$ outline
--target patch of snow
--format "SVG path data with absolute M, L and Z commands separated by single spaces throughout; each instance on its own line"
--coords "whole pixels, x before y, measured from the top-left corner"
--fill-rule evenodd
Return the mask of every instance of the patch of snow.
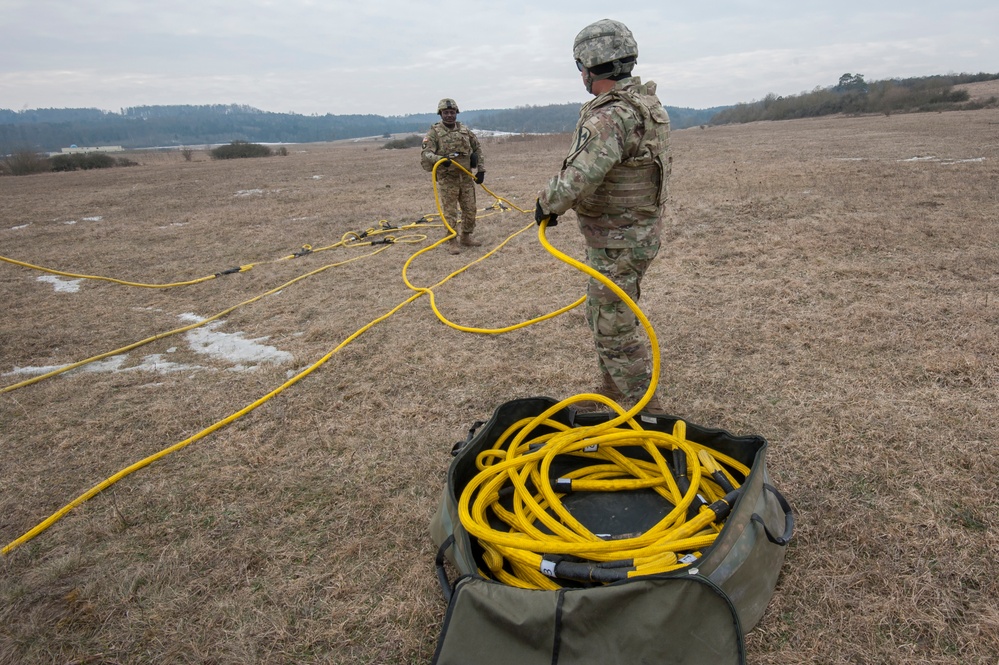
M 142 363 L 134 367 L 128 368 L 124 371 L 142 370 L 160 373 L 167 373 L 200 369 L 207 369 L 205 366 L 184 364 L 165 360 L 162 354 L 152 354 L 143 358 Z
M 293 355 L 272 346 L 260 344 L 269 338 L 247 339 L 242 332 L 232 333 L 217 332 L 223 322 L 213 322 L 205 326 L 186 332 L 185 337 L 191 349 L 198 353 L 205 354 L 228 361 L 236 365 L 236 369 L 242 369 L 244 364 L 256 366 L 261 363 L 270 363 L 278 364 L 293 361 Z M 181 320 L 196 321 L 204 320 L 191 313 L 181 315 Z
M 50 283 L 53 284 L 54 290 L 57 292 L 75 293 L 79 291 L 82 279 L 66 280 L 54 275 L 44 275 L 37 277 L 37 281 Z
M 30 226 L 30 222 L 26 224 L 10 227 L 10 230 L 20 230 L 26 228 Z
M 4 373 L 3 376 L 26 375 L 34 376 L 48 373 L 60 369 L 66 365 L 56 365 L 54 366 L 28 367 L 20 367 L 16 366 L 9 372 Z
M 124 366 L 130 354 L 122 354 L 104 360 L 92 362 L 73 371 L 92 373 L 101 373 L 143 371 L 154 372 L 162 374 L 173 372 L 208 368 L 196 365 L 188 365 L 166 361 L 161 354 L 154 354 L 144 357 L 139 364 L 131 367 Z M 16 367 L 11 371 L 2 376 L 21 375 L 29 375 L 34 376 L 41 375 L 64 368 L 65 364 L 56 366 Z
M 259 343 L 269 338 L 247 339 L 242 332 L 224 333 L 216 330 L 223 322 L 213 322 L 200 328 L 188 331 L 185 336 L 190 348 L 200 354 L 206 354 L 229 362 L 233 365 L 227 370 L 240 372 L 255 370 L 262 363 L 287 363 L 293 360 L 293 354 Z M 120 354 L 110 358 L 89 363 L 73 371 L 93 373 L 143 371 L 164 374 L 174 372 L 213 369 L 200 365 L 186 364 L 169 361 L 164 354 L 153 354 L 143 357 L 137 366 L 125 366 L 130 354 Z M 54 365 L 37 367 L 16 367 L 0 376 L 25 375 L 40 375 L 61 369 L 67 365 Z M 203 318 L 191 313 L 186 313 L 178 317 L 187 322 L 203 322 Z M 174 346 L 166 350 L 167 354 L 177 353 L 178 347 Z M 38 277 L 42 281 L 55 281 L 55 277 Z
M 100 216 L 93 216 L 91 217 L 84 217 L 83 220 L 86 221 L 102 221 L 104 217 Z

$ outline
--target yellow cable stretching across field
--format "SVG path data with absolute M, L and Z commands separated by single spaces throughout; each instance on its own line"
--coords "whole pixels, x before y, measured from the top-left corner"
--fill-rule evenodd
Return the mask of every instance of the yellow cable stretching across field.
M 48 372 L 14 384 L 0 388 L 0 394 L 10 392 L 75 369 L 90 363 L 127 352 L 152 342 L 195 329 L 219 319 L 242 307 L 256 302 L 307 278 L 323 272 L 332 268 L 342 266 L 355 261 L 373 256 L 387 249 L 388 244 L 374 251 L 336 263 L 326 265 L 297 277 L 281 285 L 226 309 L 212 316 L 195 323 L 155 335 L 114 350 L 99 354 L 83 360 L 72 363 Z M 408 242 L 401 238 L 395 242 Z
M 198 284 L 226 275 L 247 272 L 258 266 L 276 263 L 334 249 L 338 247 L 355 247 L 373 243 L 371 241 L 365 242 L 365 238 L 388 233 L 393 230 L 405 230 L 419 228 L 421 224 L 430 222 L 427 215 L 416 221 L 398 226 L 394 226 L 386 220 L 379 220 L 378 228 L 370 228 L 360 233 L 352 231 L 345 233 L 339 242 L 320 247 L 313 247 L 309 244 L 303 244 L 299 251 L 271 260 L 244 264 L 210 275 L 190 280 L 159 284 L 136 282 L 104 276 L 89 275 L 62 271 L 6 257 L 0 255 L 0 261 L 26 268 L 64 277 L 108 282 L 126 286 L 155 289 L 165 289 Z
M 220 429 L 249 413 L 301 380 L 323 365 L 334 355 L 363 333 L 385 320 L 407 305 L 428 293 L 432 295 L 432 289 L 445 283 L 468 267 L 450 274 L 429 288 L 421 289 L 386 313 L 370 322 L 349 336 L 340 344 L 310 366 L 281 385 L 245 407 L 192 436 L 141 460 L 123 469 L 94 486 L 61 508 L 21 536 L 0 549 L 0 554 L 7 555 L 17 547 L 29 541 L 46 530 L 75 508 L 127 476 L 174 452 L 178 451 Z M 437 202 L 440 218 L 452 233 L 431 246 L 438 246 L 455 235 L 453 229 L 448 225 L 440 208 L 439 196 Z M 521 212 L 524 211 L 509 204 Z
M 621 289 L 597 272 L 554 249 L 545 239 L 546 221 L 539 226 L 539 238 L 543 246 L 556 257 L 604 283 L 632 308 L 648 335 L 653 349 L 653 380 L 643 398 L 627 412 L 611 400 L 599 394 L 584 393 L 561 402 L 534 419 L 516 424 L 523 426 L 512 442 L 505 459 L 495 463 L 496 452 L 482 454 L 484 469 L 469 487 L 484 485 L 490 491 L 480 492 L 473 509 L 480 518 L 485 513 L 481 496 L 491 496 L 505 477 L 526 490 L 525 479 L 530 477 L 541 490 L 541 498 L 519 493 L 513 515 L 535 539 L 544 534 L 532 526 L 537 519 L 575 543 L 558 548 L 546 543 L 547 550 L 606 556 L 614 544 L 601 541 L 580 525 L 561 506 L 546 477 L 550 450 L 576 451 L 597 442 L 600 454 L 614 460 L 613 449 L 632 439 L 620 436 L 617 427 L 626 422 L 639 442 L 652 453 L 666 435 L 644 431 L 632 418 L 648 401 L 656 388 L 660 360 L 655 334 L 647 318 Z M 693 465 L 691 488 L 681 496 L 674 480 L 666 479 L 666 489 L 651 480 L 650 465 L 624 461 L 623 466 L 642 484 L 672 498 L 676 507 L 656 530 L 640 538 L 617 541 L 629 548 L 622 552 L 635 555 L 632 562 L 641 574 L 670 568 L 675 563 L 676 541 L 694 548 L 706 546 L 713 530 L 707 528 L 718 518 L 716 513 L 702 508 L 700 515 L 686 524 L 678 524 L 677 515 L 691 503 L 696 488 L 714 498 L 719 493 L 708 483 L 701 483 L 700 465 Z M 5 555 L 49 528 L 70 511 L 128 475 L 215 432 L 247 414 L 312 373 L 360 335 L 424 295 L 429 295 L 433 305 L 433 290 L 482 259 L 448 275 L 430 287 L 414 287 L 404 273 L 414 258 L 456 236 L 443 213 L 436 184 L 437 163 L 433 169 L 435 200 L 441 219 L 451 234 L 410 257 L 403 269 L 404 282 L 417 293 L 359 329 L 316 362 L 252 403 L 190 437 L 133 464 L 97 484 L 0 550 Z M 486 547 L 491 568 L 505 558 L 522 573 L 523 579 L 505 572 L 500 562 L 497 575 L 507 583 L 547 588 L 553 583 L 535 570 L 544 570 L 551 563 L 523 546 L 532 541 L 532 536 L 503 534 L 492 544 L 486 538 L 498 536 L 488 525 L 472 520 L 469 514 L 469 496 L 464 492 L 460 504 L 462 522 Z M 596 427 L 567 429 L 547 418 L 562 408 L 582 400 L 596 400 L 614 409 L 618 416 Z M 587 478 L 570 479 L 575 482 L 598 482 L 590 487 L 612 487 L 620 484 L 621 474 L 603 465 Z M 523 324 L 495 330 L 461 327 L 446 320 L 434 306 L 435 313 L 444 324 L 463 330 L 493 334 L 549 318 L 556 313 Z M 542 425 L 564 430 L 524 442 L 529 432 Z M 524 507 L 552 508 L 567 526 L 537 512 L 528 516 Z M 675 542 L 665 546 L 651 534 L 668 530 Z M 667 445 L 679 448 L 689 445 L 677 431 Z M 522 460 L 541 460 L 541 471 L 525 470 Z M 656 468 L 663 473 L 666 465 L 653 455 Z M 504 473 L 489 479 L 486 474 L 498 469 Z M 723 460 L 744 475 L 734 460 Z M 531 446 L 544 442 L 537 452 L 529 452 Z M 522 213 L 528 212 L 493 194 Z M 683 447 L 689 461 L 693 448 Z M 579 305 L 582 299 L 558 313 Z
M 407 305 L 421 297 L 423 293 L 416 293 L 397 305 L 386 313 L 361 327 L 323 357 L 276 388 L 245 407 L 188 438 L 158 452 L 114 474 L 85 492 L 24 534 L 1 549 L 0 553 L 5 555 L 43 532 L 72 510 L 125 477 L 180 449 L 205 437 L 249 413 L 301 380 L 323 365 L 334 355 L 365 332 L 388 318 Z M 454 275 L 450 275 L 433 286 L 438 286 Z
M 534 222 L 530 223 L 520 230 L 512 234 L 505 240 L 487 253 L 463 267 L 432 287 L 419 287 L 412 284 L 408 277 L 408 269 L 415 259 L 425 253 L 456 237 L 457 233 L 445 217 L 442 207 L 437 182 L 437 170 L 445 160 L 441 159 L 432 168 L 432 179 L 434 186 L 435 203 L 440 217 L 450 234 L 435 243 L 417 252 L 406 261 L 402 270 L 402 278 L 408 288 L 428 296 L 431 307 L 439 320 L 451 328 L 464 332 L 484 334 L 501 334 L 529 326 L 542 321 L 556 317 L 582 304 L 585 300 L 585 296 L 570 304 L 548 314 L 510 326 L 489 329 L 463 326 L 455 323 L 446 318 L 437 307 L 435 294 L 432 289 L 490 257 L 502 248 L 515 237 L 534 227 Z M 522 213 L 530 212 L 519 207 L 480 184 L 483 189 L 497 200 Z M 472 173 L 456 162 L 451 163 L 472 178 Z
M 203 326 L 228 314 L 240 307 L 250 304 L 297 282 L 333 267 L 344 265 L 353 261 L 375 255 L 378 251 L 333 264 L 311 271 L 265 293 L 236 305 L 200 322 L 155 335 L 128 345 L 75 362 L 26 380 L 0 388 L 0 394 L 23 388 L 91 363 L 130 351 L 149 343 Z M 274 262 L 329 250 L 338 247 L 359 247 L 377 244 L 410 244 L 428 239 L 426 235 L 387 236 L 380 240 L 365 240 L 376 235 L 386 234 L 390 231 L 420 228 L 421 223 L 429 222 L 428 215 L 413 223 L 395 227 L 386 220 L 380 220 L 378 228 L 370 228 L 360 233 L 352 231 L 345 233 L 341 240 L 334 244 L 314 249 L 309 245 L 304 245 L 301 252 L 270 262 Z M 159 288 L 196 283 L 210 278 L 184 283 L 153 285 L 135 283 L 104 277 L 88 277 L 94 279 L 132 286 Z M 51 273 L 82 278 L 87 277 L 40 267 L 1 257 L 0 260 Z M 580 301 L 545 318 L 549 318 L 578 305 Z M 493 251 L 497 250 L 521 232 L 519 231 Z M 474 329 L 458 328 L 475 333 Z M 247 270 L 260 263 L 246 266 Z
M 340 247 L 351 247 L 362 246 L 372 242 L 362 242 L 363 239 L 374 235 L 387 233 L 392 230 L 417 228 L 416 223 L 395 227 L 385 220 L 380 220 L 378 229 L 370 228 L 362 233 L 348 232 L 337 243 L 317 248 L 305 243 L 300 251 L 272 260 L 245 264 L 210 275 L 190 280 L 157 284 L 128 281 L 110 277 L 81 274 L 62 271 L 33 264 L 6 257 L 0 255 L 0 261 L 30 269 L 65 277 L 101 281 L 139 288 L 165 289 L 198 284 L 230 274 L 247 272 L 257 266 L 281 262 Z

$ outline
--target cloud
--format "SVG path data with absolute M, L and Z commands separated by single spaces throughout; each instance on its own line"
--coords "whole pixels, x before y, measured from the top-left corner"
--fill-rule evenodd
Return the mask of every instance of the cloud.
M 767 93 L 792 94 L 835 83 L 843 72 L 860 72 L 870 79 L 996 70 L 994 26 L 999 24 L 999 9 L 983 2 L 930 3 L 889 1 L 876 5 L 849 0 L 823 10 L 784 0 L 761 5 L 729 0 L 667 8 L 651 0 L 636 0 L 619 11 L 591 1 L 507 2 L 440 6 L 390 0 L 378 2 L 239 0 L 137 3 L 132 0 L 5 0 L 0 6 L 0 24 L 5 25 L 5 56 L 0 62 L 0 108 L 93 107 L 109 110 L 138 105 L 239 103 L 271 111 L 327 114 L 371 113 L 391 116 L 427 112 L 445 94 L 460 100 L 464 109 L 495 108 L 582 101 L 587 98 L 571 61 L 572 38 L 587 23 L 609 15 L 631 26 L 641 47 L 637 74 L 657 81 L 666 104 L 702 108 L 761 98 Z

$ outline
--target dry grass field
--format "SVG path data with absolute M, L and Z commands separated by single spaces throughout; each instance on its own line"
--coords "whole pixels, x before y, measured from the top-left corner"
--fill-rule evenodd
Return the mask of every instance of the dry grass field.
M 676 131 L 672 210 L 663 251 L 647 277 L 640 304 L 654 325 L 662 350 L 661 388 L 668 410 L 695 423 L 768 438 L 770 475 L 795 508 L 797 530 L 767 614 L 747 639 L 750 664 L 999 664 L 999 460 L 994 445 L 999 376 L 999 110 L 819 119 Z M 115 483 L 0 560 L 0 663 L 427 664 L 446 609 L 435 576 L 428 526 L 439 500 L 453 442 L 505 400 L 537 395 L 565 398 L 596 386 L 595 360 L 580 310 L 504 335 L 465 334 L 442 324 L 423 296 L 357 337 L 305 378 L 241 418 Z M 406 258 L 445 234 L 438 224 L 394 231 L 394 245 L 333 248 L 278 262 L 307 244 L 321 249 L 385 220 L 399 227 L 436 211 L 429 176 L 419 168 L 417 149 L 387 151 L 374 140 L 291 146 L 287 157 L 212 162 L 205 154 L 137 153 L 138 167 L 0 178 L 0 256 L 57 270 L 147 284 L 172 284 L 255 263 L 253 269 L 188 286 L 158 289 L 58 276 L 0 262 L 0 387 L 187 325 L 277 289 L 201 328 L 159 339 L 112 358 L 0 394 L 0 545 L 11 542 L 100 481 L 233 415 L 329 354 L 354 333 L 414 295 L 401 278 Z M 543 251 L 530 214 L 488 211 L 478 222 L 484 248 L 453 256 L 439 248 L 416 259 L 406 273 L 416 287 L 434 284 L 524 228 L 503 249 L 435 289 L 437 308 L 454 322 L 473 327 L 505 327 L 568 305 L 581 295 L 586 278 Z M 487 188 L 525 209 L 560 163 L 568 136 L 486 140 Z M 581 258 L 583 245 L 570 213 L 547 236 L 557 248 Z M 494 200 L 480 189 L 480 208 Z

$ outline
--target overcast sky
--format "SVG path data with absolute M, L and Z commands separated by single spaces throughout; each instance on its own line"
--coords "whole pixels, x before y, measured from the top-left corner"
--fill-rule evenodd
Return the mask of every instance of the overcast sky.
M 588 98 L 571 59 L 572 41 L 582 27 L 600 18 L 613 18 L 630 26 L 639 44 L 638 76 L 658 82 L 660 99 L 668 106 L 703 108 L 757 100 L 770 93 L 788 95 L 835 84 L 843 73 L 862 73 L 867 80 L 953 73 L 999 72 L 999 4 L 995 0 L 883 2 L 848 0 L 812 6 L 800 1 L 684 0 L 633 0 L 619 4 L 584 0 L 478 0 L 426 3 L 415 0 L 81 0 L 0 0 L 0 109 L 87 107 L 114 111 L 133 106 L 169 104 L 244 104 L 272 112 L 399 115 L 435 111 L 438 98 L 451 96 L 466 110 L 581 102 Z

